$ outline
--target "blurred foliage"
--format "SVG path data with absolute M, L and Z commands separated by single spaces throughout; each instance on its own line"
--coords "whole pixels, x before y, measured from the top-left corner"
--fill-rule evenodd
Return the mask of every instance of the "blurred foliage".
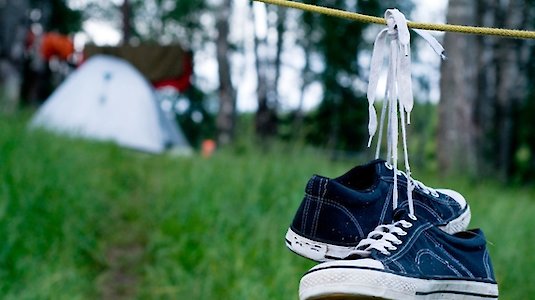
M 193 48 L 192 43 L 204 41 L 200 16 L 207 8 L 207 2 L 203 0 L 175 1 L 173 0 L 130 0 L 132 19 L 131 29 L 135 36 L 141 41 L 154 41 L 166 43 L 179 43 L 189 48 Z
M 514 113 L 518 118 L 518 122 L 515 131 L 515 142 L 517 146 L 515 150 L 513 164 L 513 171 L 517 180 L 524 182 L 535 180 L 535 130 L 533 126 L 533 115 L 535 111 L 535 43 L 530 41 L 528 49 L 528 55 L 529 59 L 527 64 L 524 69 L 527 74 L 527 85 L 526 98 L 523 103 L 520 103 L 517 109 Z M 531 16 L 535 15 L 535 0 L 526 0 L 527 5 L 531 11 Z M 529 25 L 531 30 L 535 29 L 535 19 L 532 18 Z
M 112 24 L 116 29 L 126 25 L 121 22 L 124 21 L 124 13 L 128 13 L 130 21 L 129 26 L 129 30 L 136 42 L 159 42 L 167 44 L 172 43 L 179 43 L 192 50 L 200 45 L 207 38 L 204 33 L 201 22 L 201 15 L 209 8 L 207 2 L 203 0 L 176 1 L 172 0 L 128 0 L 128 4 L 125 8 L 122 3 L 118 5 L 110 1 L 106 1 L 88 0 L 79 5 L 79 9 L 83 12 L 83 18 L 95 20 Z
M 355 96 L 358 92 L 351 86 L 355 79 L 359 75 L 358 54 L 362 40 L 362 33 L 367 24 L 306 12 L 302 16 L 302 21 L 308 36 L 312 38 L 308 43 L 322 59 L 325 65 L 322 71 L 314 75 L 323 85 L 324 96 L 319 107 L 305 119 L 307 127 L 306 136 L 313 144 L 328 146 L 332 149 L 341 149 L 350 150 L 361 149 L 362 143 L 365 136 L 361 130 L 356 130 L 355 124 L 362 124 L 366 122 L 366 115 L 360 112 L 366 110 L 366 103 L 363 98 Z M 329 6 L 376 15 L 380 10 L 378 1 L 357 1 L 346 7 L 347 1 L 339 0 L 331 2 Z M 317 1 L 305 1 L 309 3 L 322 5 Z
M 284 235 L 302 197 L 307 178 L 316 173 L 330 177 L 337 176 L 362 160 L 332 162 L 323 151 L 283 144 L 273 144 L 270 151 L 252 144 L 253 139 L 245 131 L 240 135 L 250 137 L 206 159 L 196 155 L 189 157 L 144 154 L 110 144 L 58 136 L 43 131 L 26 129 L 29 115 L 0 118 L 0 238 L 0 299 L 7 299 L 293 299 L 297 298 L 299 279 L 315 263 L 289 252 L 284 245 Z M 535 232 L 532 228 L 535 211 L 535 189 L 531 187 L 507 186 L 483 177 L 476 181 L 468 180 L 466 176 L 440 177 L 441 173 L 428 172 L 424 168 L 417 170 L 416 176 L 431 186 L 453 187 L 469 199 L 472 212 L 472 226 L 484 229 L 503 299 L 530 299 L 534 296 Z M 249 115 L 242 128 L 252 134 L 253 117 Z
M 215 135 L 215 117 L 207 108 L 207 95 L 195 86 L 192 86 L 185 92 L 184 96 L 188 99 L 189 103 L 188 109 L 185 112 L 176 114 L 177 122 L 190 143 L 192 147 L 199 148 L 204 139 L 214 139 Z
M 200 29 L 200 21 L 199 16 L 202 11 L 207 8 L 205 1 L 201 0 L 189 0 L 187 1 L 170 1 L 175 5 L 166 5 L 172 9 L 163 10 L 162 16 L 162 20 L 165 21 L 172 20 L 177 22 L 183 26 L 187 28 L 194 29 Z M 165 3 L 171 2 L 168 0 L 156 0 L 157 5 L 160 7 L 165 7 Z M 145 1 L 139 1 L 143 3 L 147 1 Z
M 312 77 L 323 85 L 323 98 L 319 107 L 305 118 L 305 138 L 315 145 L 326 146 L 331 149 L 358 151 L 362 150 L 366 142 L 367 129 L 367 101 L 363 91 L 355 87 L 354 83 L 360 80 L 367 81 L 362 75 L 358 59 L 360 53 L 371 46 L 364 41 L 363 32 L 367 29 L 368 24 L 307 12 L 303 12 L 301 19 L 303 30 L 303 36 L 300 40 L 302 46 L 308 48 L 323 61 L 324 67 L 320 70 L 313 71 Z M 372 15 L 381 15 L 386 8 L 395 6 L 400 8 L 404 13 L 409 14 L 412 9 L 412 1 L 394 5 L 396 1 L 379 1 L 375 0 L 359 1 L 334 0 L 327 3 L 320 1 L 303 1 L 311 4 L 327 6 Z M 311 76 L 306 74 L 302 76 Z
M 63 34 L 71 34 L 80 31 L 82 27 L 82 11 L 71 9 L 68 5 L 68 0 L 31 0 L 30 3 L 31 8 L 39 11 L 41 17 L 38 21 L 43 27 L 45 31 L 56 31 Z
M 308 142 L 317 145 L 324 145 L 331 149 L 355 151 L 362 151 L 365 147 L 367 136 L 367 121 L 368 117 L 367 104 L 367 100 L 363 97 L 356 97 L 353 91 L 346 87 L 332 86 L 338 88 L 332 93 L 326 95 L 318 108 L 306 116 L 304 121 L 306 138 Z
M 82 15 L 80 11 L 70 9 L 66 4 L 66 0 L 51 0 L 50 2 L 53 8 L 52 9 L 48 26 L 49 31 L 57 31 L 63 34 L 69 34 L 77 32 L 81 30 Z
M 527 96 L 523 104 L 522 102 L 516 113 L 519 117 L 519 121 L 515 133 L 515 137 L 518 143 L 514 159 L 514 167 L 516 175 L 522 181 L 535 179 L 535 131 L 533 127 L 533 114 L 535 111 L 535 86 L 534 82 L 535 74 L 535 46 L 533 45 L 529 48 L 530 54 L 530 59 L 527 68 L 528 87 Z
M 361 86 L 367 82 L 366 73 L 359 62 L 359 57 L 368 56 L 372 45 L 373 29 L 370 25 L 303 11 L 299 16 L 298 25 L 292 33 L 296 39 L 298 46 L 309 51 L 313 65 L 307 70 L 302 70 L 302 78 L 306 78 L 312 83 L 320 83 L 323 89 L 323 97 L 320 105 L 303 118 L 301 130 L 295 130 L 295 119 L 299 117 L 295 112 L 285 114 L 279 112 L 279 136 L 285 139 L 304 142 L 334 150 L 364 151 L 367 138 L 367 102 Z M 168 0 L 130 0 L 132 35 L 137 42 L 179 43 L 194 52 L 204 48 L 207 42 L 214 42 L 215 33 L 212 22 L 216 4 L 203 0 L 180 1 Z M 81 1 L 55 0 L 29 0 L 32 8 L 41 10 L 43 26 L 46 31 L 55 30 L 64 33 L 72 33 L 81 29 L 81 22 L 89 18 L 114 24 L 117 29 L 121 26 L 121 6 L 118 2 L 93 0 Z M 531 130 L 531 112 L 535 111 L 535 85 L 528 84 L 527 98 L 520 106 L 517 112 L 519 124 L 515 131 L 515 141 L 518 145 L 515 151 L 515 171 L 518 177 L 523 179 L 535 177 L 535 131 Z M 183 95 L 189 99 L 188 110 L 176 116 L 181 127 L 193 146 L 197 146 L 206 138 L 212 138 L 215 129 L 213 111 L 206 110 L 207 91 L 194 87 Z M 408 16 L 414 7 L 413 1 L 347 0 L 301 0 L 303 2 L 379 16 L 389 7 L 397 7 Z M 428 144 L 434 142 L 434 130 L 425 124 L 419 125 L 413 122 L 412 130 L 423 136 L 421 141 L 415 136 L 413 144 L 427 162 L 433 156 Z M 530 78 L 535 78 L 535 56 L 532 46 L 530 63 L 526 67 Z M 234 37 L 235 46 L 245 44 L 248 37 Z M 244 46 L 230 50 L 235 53 L 245 51 Z M 202 114 L 200 124 L 192 116 Z M 535 0 L 526 0 L 534 8 Z M 419 107 L 425 111 L 435 109 Z M 418 117 L 418 111 L 412 117 Z M 372 34 L 365 34 L 368 29 Z

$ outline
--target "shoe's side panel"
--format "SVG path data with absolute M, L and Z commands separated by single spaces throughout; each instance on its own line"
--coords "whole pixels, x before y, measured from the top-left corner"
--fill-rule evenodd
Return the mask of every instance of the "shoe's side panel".
M 307 185 L 304 198 L 297 211 L 290 227 L 292 231 L 301 236 L 315 241 L 332 244 L 334 241 L 338 241 L 336 245 L 348 247 L 355 246 L 365 235 L 357 219 L 347 206 L 327 196 L 329 188 L 336 184 L 329 182 L 329 179 L 318 176 L 313 176 Z

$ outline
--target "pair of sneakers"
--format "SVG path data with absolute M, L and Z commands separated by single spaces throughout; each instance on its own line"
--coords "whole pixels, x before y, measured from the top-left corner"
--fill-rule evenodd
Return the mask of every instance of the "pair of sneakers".
M 462 195 L 452 190 L 430 188 L 398 171 L 395 176 L 393 168 L 383 160 L 375 160 L 365 165 L 358 166 L 339 177 L 332 179 L 315 175 L 309 181 L 305 190 L 305 196 L 286 235 L 286 244 L 289 249 L 300 255 L 321 263 L 309 270 L 300 281 L 299 299 L 356 299 L 377 297 L 387 299 L 489 299 L 498 298 L 498 289 L 483 233 L 480 229 L 467 230 L 471 215 L 468 204 Z M 392 203 L 395 185 L 399 189 L 397 203 Z M 412 199 L 408 199 L 407 184 L 412 192 Z

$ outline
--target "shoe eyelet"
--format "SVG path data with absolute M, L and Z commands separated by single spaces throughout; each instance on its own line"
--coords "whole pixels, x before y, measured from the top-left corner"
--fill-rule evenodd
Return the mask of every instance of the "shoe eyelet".
M 415 215 L 411 214 L 407 215 L 409 216 L 409 218 L 415 221 L 417 220 L 417 217 Z M 412 224 L 410 222 L 410 224 L 412 228 Z
M 413 225 L 410 223 L 409 223 L 405 225 L 401 225 L 405 228 L 411 228 Z
M 436 198 L 439 198 L 441 196 L 437 193 L 439 192 L 434 191 L 430 193 L 432 194 L 431 195 Z
M 384 164 L 387 169 L 392 170 L 393 170 L 393 167 L 387 162 L 384 163 Z

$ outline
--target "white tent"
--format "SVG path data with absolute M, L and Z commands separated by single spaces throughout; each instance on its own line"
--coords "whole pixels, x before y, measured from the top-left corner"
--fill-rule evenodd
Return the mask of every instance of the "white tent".
M 190 147 L 176 123 L 166 117 L 160 108 L 153 88 L 136 69 L 124 60 L 115 57 L 99 55 L 91 58 L 82 65 L 65 80 L 46 101 L 34 116 L 31 125 L 93 139 L 114 141 L 119 145 L 148 152 L 159 153 L 169 148 L 173 148 L 181 151 L 190 152 Z

